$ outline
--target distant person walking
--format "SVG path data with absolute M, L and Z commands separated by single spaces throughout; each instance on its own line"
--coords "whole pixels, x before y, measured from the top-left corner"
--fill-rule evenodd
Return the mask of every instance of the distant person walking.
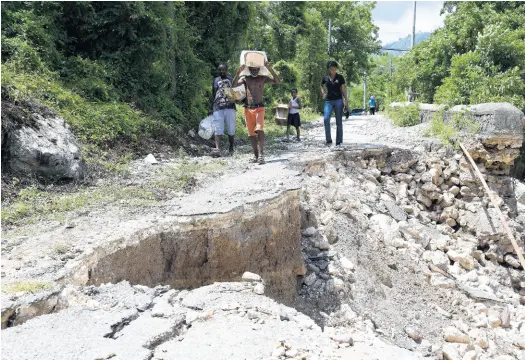
M 322 96 L 325 98 L 324 109 L 324 125 L 325 129 L 326 145 L 332 145 L 330 118 L 333 110 L 335 113 L 337 130 L 336 131 L 336 146 L 341 146 L 343 139 L 342 119 L 344 108 L 348 109 L 348 101 L 346 89 L 345 80 L 342 75 L 337 73 L 338 67 L 338 63 L 335 61 L 329 61 L 327 67 L 329 74 L 323 78 L 320 88 Z
M 292 99 L 290 101 L 288 105 L 289 111 L 287 125 L 287 140 L 289 140 L 290 128 L 291 126 L 295 127 L 296 131 L 296 140 L 300 142 L 300 128 L 301 124 L 300 119 L 299 110 L 302 107 L 301 102 L 298 96 L 298 89 L 292 89 L 291 92 Z
M 371 96 L 369 100 L 369 104 L 370 112 L 371 115 L 375 115 L 376 105 L 376 103 L 375 96 Z
M 234 138 L 235 132 L 236 110 L 235 103 L 228 99 L 224 91 L 225 88 L 231 88 L 233 83 L 232 77 L 228 75 L 228 66 L 224 63 L 219 65 L 218 71 L 220 75 L 214 79 L 212 86 L 212 101 L 210 109 L 210 113 L 213 113 L 213 121 L 215 129 L 215 149 L 213 149 L 212 156 L 219 157 L 221 156 L 220 149 L 221 138 L 224 134 L 225 123 L 226 125 L 229 142 L 229 154 L 232 155 L 234 151 Z
M 280 79 L 273 69 L 271 63 L 265 62 L 264 66 L 268 69 L 273 78 L 261 75 L 259 75 L 260 67 L 248 67 L 251 76 L 245 76 L 239 79 L 240 74 L 247 66 L 242 64 L 237 71 L 233 80 L 233 86 L 236 87 L 240 84 L 245 84 L 246 88 L 245 111 L 246 122 L 248 133 L 254 156 L 250 162 L 262 164 L 265 164 L 264 151 L 265 144 L 264 123 L 265 108 L 263 102 L 263 92 L 265 84 L 280 84 Z

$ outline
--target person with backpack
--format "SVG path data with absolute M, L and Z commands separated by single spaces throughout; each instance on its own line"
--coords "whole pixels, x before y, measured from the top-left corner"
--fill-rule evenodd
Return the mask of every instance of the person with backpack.
M 376 103 L 375 96 L 372 95 L 369 100 L 369 104 L 370 112 L 371 115 L 375 115 L 376 105 Z
M 215 148 L 212 152 L 212 156 L 217 157 L 221 157 L 220 148 L 221 138 L 224 134 L 224 129 L 226 124 L 229 143 L 229 152 L 230 156 L 233 155 L 234 149 L 235 122 L 236 120 L 236 107 L 234 102 L 229 98 L 225 92 L 225 89 L 232 87 L 233 80 L 231 76 L 228 75 L 228 68 L 227 64 L 223 63 L 218 66 L 219 76 L 214 79 L 212 86 L 212 100 L 209 113 L 213 115 L 213 122 L 215 129 Z

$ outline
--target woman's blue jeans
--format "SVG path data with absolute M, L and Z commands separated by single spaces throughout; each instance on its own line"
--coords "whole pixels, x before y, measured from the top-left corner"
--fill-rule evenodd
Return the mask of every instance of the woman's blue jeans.
M 331 134 L 330 119 L 332 111 L 333 110 L 335 111 L 336 125 L 337 128 L 336 133 L 336 145 L 341 144 L 343 140 L 342 117 L 343 113 L 344 103 L 342 99 L 336 100 L 326 100 L 324 106 L 324 123 L 326 140 L 327 144 L 332 142 Z

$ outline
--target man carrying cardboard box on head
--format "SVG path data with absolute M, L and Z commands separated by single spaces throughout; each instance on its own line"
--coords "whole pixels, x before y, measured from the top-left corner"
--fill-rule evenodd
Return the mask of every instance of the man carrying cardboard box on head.
M 280 79 L 273 69 L 271 63 L 267 62 L 264 53 L 258 52 L 247 52 L 244 54 L 244 64 L 242 60 L 241 65 L 237 71 L 233 80 L 233 88 L 244 83 L 246 87 L 246 94 L 245 115 L 247 128 L 254 155 L 250 162 L 262 164 L 265 164 L 264 153 L 265 140 L 264 129 L 264 120 L 265 110 L 263 102 L 263 92 L 265 84 L 280 84 Z M 266 68 L 273 78 L 263 75 Z M 249 73 L 244 72 L 247 67 Z

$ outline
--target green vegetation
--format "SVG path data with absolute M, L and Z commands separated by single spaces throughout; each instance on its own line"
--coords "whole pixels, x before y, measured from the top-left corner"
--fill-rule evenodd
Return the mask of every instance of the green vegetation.
M 396 101 L 406 101 L 406 97 L 404 93 L 404 89 L 400 89 L 393 85 L 393 79 L 396 75 L 395 71 L 402 58 L 390 55 L 386 54 L 374 55 L 370 56 L 370 68 L 367 72 L 367 91 L 366 108 L 368 108 L 368 101 L 371 95 L 375 95 L 376 103 L 381 111 L 386 110 L 391 102 Z M 349 97 L 349 104 L 350 108 L 363 108 L 363 81 L 350 88 Z M 392 62 L 392 75 L 390 65 Z
M 525 19 L 525 4 L 519 2 L 446 2 L 443 11 L 450 12 L 445 19 L 445 26 L 432 34 L 429 39 L 415 46 L 411 52 L 404 56 L 398 72 L 404 76 L 404 85 L 398 77 L 397 84 L 405 88 L 411 85 L 420 95 L 420 102 L 434 102 L 452 105 L 473 104 L 492 101 L 497 102 L 506 101 L 521 109 L 525 109 L 525 30 L 523 26 Z
M 160 168 L 155 172 L 153 179 L 141 186 L 108 185 L 103 187 L 81 189 L 71 193 L 65 193 L 41 190 L 34 186 L 28 187 L 20 190 L 17 197 L 10 202 L 3 204 L 1 217 L 2 225 L 7 226 L 30 224 L 40 220 L 50 220 L 65 221 L 69 213 L 82 211 L 90 208 L 115 204 L 132 207 L 141 205 L 146 206 L 155 204 L 160 199 L 157 191 L 188 191 L 195 185 L 197 174 L 218 172 L 226 167 L 227 163 L 223 160 L 213 161 L 209 163 L 201 164 L 189 162 L 181 149 L 181 154 L 179 162 L 173 165 Z M 56 253 L 61 253 L 60 249 L 54 249 Z M 128 167 L 122 164 L 122 170 Z
M 525 112 L 525 27 L 525 2 L 494 1 L 488 2 L 475 1 L 471 2 L 445 1 L 442 12 L 449 14 L 444 21 L 445 25 L 433 33 L 430 38 L 414 47 L 414 49 L 401 58 L 394 74 L 394 93 L 400 94 L 397 100 L 404 100 L 401 95 L 410 87 L 416 92 L 420 94 L 418 100 L 427 103 L 439 103 L 447 105 L 467 105 L 488 102 L 508 102 Z M 517 163 L 517 176 L 525 179 L 525 142 L 520 159 Z M 433 122 L 434 133 L 446 133 L 453 130 L 438 130 L 445 125 Z
M 183 156 L 180 163 L 172 166 L 160 169 L 156 174 L 157 180 L 153 181 L 151 185 L 148 185 L 148 188 L 155 188 L 168 189 L 178 191 L 188 190 L 188 188 L 192 186 L 196 176 L 199 174 L 219 171 L 225 168 L 227 164 L 225 160 L 219 160 L 204 164 L 189 163 Z
M 117 2 L 3 2 L 2 7 L 2 87 L 9 98 L 15 101 L 34 98 L 55 110 L 66 119 L 81 142 L 110 148 L 118 143 L 137 145 L 142 138 L 154 138 L 158 141 L 173 143 L 175 139 L 169 129 L 193 126 L 205 115 L 210 73 L 217 63 L 232 55 L 222 53 L 211 63 L 210 51 L 216 54 L 218 49 L 232 50 L 244 33 L 246 22 L 238 20 L 250 18 L 252 5 L 243 3 Z M 212 23 L 222 30 L 203 40 Z M 228 15 L 215 22 L 218 7 Z
M 304 106 L 317 113 L 322 111 L 323 101 L 319 88 L 322 77 L 327 74 L 326 65 L 327 61 L 333 59 L 340 63 L 340 71 L 345 77 L 348 84 L 358 82 L 362 73 L 372 67 L 369 55 L 379 49 L 377 38 L 377 27 L 371 22 L 371 12 L 375 3 L 341 2 L 311 2 L 282 1 L 278 2 L 259 2 L 255 7 L 259 15 L 250 23 L 245 42 L 245 48 L 259 48 L 267 52 L 269 59 L 275 63 L 276 70 L 280 72 L 283 82 L 281 86 L 269 87 L 265 92 L 265 103 L 273 105 L 288 100 L 290 88 L 297 87 Z M 330 54 L 327 54 L 327 22 L 329 17 L 332 21 L 332 43 Z
M 6 284 L 2 286 L 2 291 L 6 293 L 15 293 L 19 292 L 30 293 L 36 293 L 51 289 L 53 286 L 53 284 L 48 282 L 26 281 L 21 280 L 10 284 Z
M 340 62 L 348 81 L 356 81 L 362 72 L 371 66 L 368 55 L 378 49 L 377 29 L 371 22 L 372 3 L 334 2 L 186 2 L 3 2 L 2 7 L 2 87 L 6 95 L 15 101 L 33 98 L 48 106 L 64 117 L 82 143 L 108 148 L 122 143 L 136 146 L 149 137 L 170 144 L 177 138 L 171 130 L 196 126 L 205 115 L 209 100 L 211 80 L 218 63 L 227 61 L 234 72 L 241 49 L 264 49 L 283 79 L 282 86 L 266 87 L 265 100 L 268 107 L 287 99 L 291 88 L 298 87 L 305 106 L 316 112 L 321 110 L 323 102 L 318 89 L 321 78 L 326 72 L 326 61 L 332 58 Z M 333 24 L 331 55 L 326 54 L 326 21 L 330 17 Z
M 56 243 L 52 245 L 53 252 L 54 251 L 56 254 L 61 255 L 66 254 L 69 250 L 70 249 L 69 245 L 61 243 Z
M 444 109 L 435 113 L 432 118 L 430 125 L 425 132 L 425 136 L 434 136 L 442 140 L 443 143 L 453 145 L 459 148 L 459 139 L 464 136 L 471 136 L 479 130 L 479 125 L 473 121 L 469 112 L 465 111 L 453 113 L 446 113 Z
M 388 112 L 388 116 L 392 119 L 395 125 L 402 127 L 413 126 L 420 123 L 419 110 L 419 103 L 412 103 L 408 105 L 390 108 Z
M 1 218 L 3 226 L 10 225 L 20 225 L 26 223 L 30 223 L 40 219 L 57 219 L 62 220 L 67 213 L 71 211 L 75 211 L 87 208 L 91 206 L 108 204 L 118 202 L 123 205 L 129 205 L 150 204 L 157 200 L 155 196 L 150 190 L 135 186 L 123 187 L 113 185 L 103 188 L 98 188 L 93 190 L 87 189 L 76 193 L 64 194 L 38 190 L 34 187 L 22 189 L 17 199 L 8 204 L 3 204 L 2 209 Z

